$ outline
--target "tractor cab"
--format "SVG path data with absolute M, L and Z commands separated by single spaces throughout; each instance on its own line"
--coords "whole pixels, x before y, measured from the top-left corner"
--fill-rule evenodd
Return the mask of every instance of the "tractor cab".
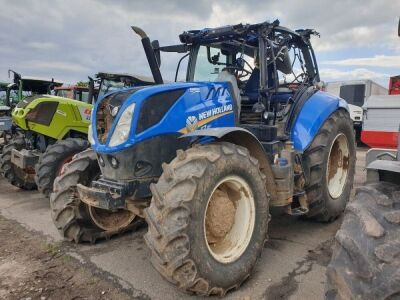
M 58 87 L 54 88 L 54 95 L 60 97 L 66 98 L 73 99 L 87 103 L 91 103 L 91 101 L 89 98 L 89 88 L 86 86 L 60 86 L 62 87 Z
M 160 52 L 174 52 L 183 54 L 176 68 L 175 82 L 179 74 L 186 71 L 186 82 L 228 82 L 228 92 L 234 100 L 237 124 L 261 124 L 277 126 L 279 136 L 289 136 L 291 125 L 287 117 L 289 113 L 293 113 L 294 104 L 308 90 L 308 97 L 318 90 L 312 87 L 318 85 L 320 80 L 316 59 L 310 40 L 310 36 L 319 34 L 311 29 L 293 31 L 284 27 L 279 26 L 279 21 L 248 25 L 241 24 L 216 28 L 186 31 L 179 36 L 181 44 L 169 46 L 159 46 L 158 41 L 154 41 L 150 44 L 146 35 L 140 28 L 132 27 L 134 31 L 142 37 L 142 41 L 155 81 L 163 82 L 159 67 L 161 63 Z M 187 70 L 180 70 L 181 62 L 187 59 Z M 225 93 L 222 89 L 215 93 Z M 247 126 L 249 130 L 255 126 Z
M 9 106 L 5 105 L 7 104 L 7 88 L 9 84 L 10 83 L 4 82 L 0 82 L 0 117 L 4 115 L 10 109 Z
M 13 107 L 25 98 L 31 96 L 41 95 L 46 94 L 51 94 L 54 88 L 62 86 L 63 82 L 54 81 L 54 79 L 49 80 L 41 79 L 30 77 L 23 77 L 18 73 L 12 70 L 9 70 L 9 77 L 12 72 L 14 76 L 12 83 L 8 85 L 6 93 L 6 105 L 12 107 Z

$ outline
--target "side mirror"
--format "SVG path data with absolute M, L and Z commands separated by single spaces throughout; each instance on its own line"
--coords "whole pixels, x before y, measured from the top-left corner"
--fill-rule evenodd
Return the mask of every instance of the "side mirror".
M 400 19 L 399 17 L 398 30 L 398 35 L 400 38 Z
M 94 104 L 96 102 L 96 98 L 94 90 L 94 79 L 92 77 L 88 77 L 89 81 L 88 88 L 88 102 Z
M 159 66 L 161 66 L 161 58 L 160 49 L 160 45 L 158 40 L 153 40 L 151 44 L 152 44 L 152 46 L 154 53 L 155 54 L 158 65 Z

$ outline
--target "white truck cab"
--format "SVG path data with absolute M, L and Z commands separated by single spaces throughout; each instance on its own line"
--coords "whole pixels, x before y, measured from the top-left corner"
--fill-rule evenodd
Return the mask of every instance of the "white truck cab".
M 363 117 L 363 106 L 367 98 L 372 95 L 387 95 L 389 90 L 382 86 L 371 80 L 351 80 L 349 81 L 342 81 L 330 82 L 326 83 L 325 87 L 325 91 L 342 98 L 348 103 L 350 112 L 350 116 L 353 121 L 354 127 L 356 131 L 357 137 L 360 137 L 362 127 Z

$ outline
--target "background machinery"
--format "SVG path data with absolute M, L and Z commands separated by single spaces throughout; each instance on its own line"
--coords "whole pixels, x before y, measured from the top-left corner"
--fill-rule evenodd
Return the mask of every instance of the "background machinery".
M 61 173 L 63 165 L 72 159 L 74 155 L 88 148 L 87 134 L 92 108 L 92 102 L 97 98 L 98 94 L 103 95 L 111 85 L 121 88 L 134 86 L 136 82 L 133 75 L 122 75 L 126 78 L 132 78 L 125 85 L 121 85 L 121 81 L 115 73 L 114 76 L 102 75 L 98 88 L 91 85 L 91 88 L 77 87 L 57 87 L 54 92 L 56 96 L 50 95 L 41 95 L 31 96 L 18 103 L 12 113 L 12 118 L 15 125 L 23 134 L 15 137 L 4 149 L 1 159 L 1 170 L 10 183 L 23 189 L 33 189 L 37 187 L 44 195 L 48 196 L 52 189 L 54 178 Z M 75 99 L 65 98 L 69 96 Z

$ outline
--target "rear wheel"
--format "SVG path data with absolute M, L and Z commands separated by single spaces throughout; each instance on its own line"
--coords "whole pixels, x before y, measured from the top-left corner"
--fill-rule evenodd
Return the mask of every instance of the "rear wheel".
M 36 188 L 36 184 L 34 180 L 34 170 L 24 170 L 17 167 L 11 162 L 11 154 L 13 149 L 20 151 L 26 147 L 25 141 L 23 137 L 16 137 L 10 141 L 10 143 L 4 146 L 2 155 L 1 156 L 1 163 L 0 168 L 3 175 L 11 184 L 22 189 L 27 190 L 31 190 Z
M 42 154 L 36 167 L 36 173 L 35 180 L 39 191 L 43 193 L 47 198 L 52 191 L 55 178 L 61 174 L 62 169 L 65 164 L 71 161 L 73 156 L 78 153 L 83 151 L 89 147 L 89 144 L 86 140 L 77 138 L 69 138 L 69 139 L 57 141 L 56 143 L 47 147 L 46 151 Z
M 352 122 L 348 114 L 343 110 L 338 110 L 331 115 L 325 122 L 318 132 L 311 144 L 304 154 L 304 165 L 309 176 L 309 181 L 305 188 L 307 195 L 309 206 L 309 212 L 307 217 L 320 221 L 332 221 L 338 217 L 343 211 L 350 197 L 354 179 L 356 155 L 354 131 Z
M 343 222 L 340 229 L 336 235 L 332 259 L 327 269 L 327 288 L 326 299 L 400 299 L 400 189 L 398 185 L 381 182 L 368 185 L 358 189 L 355 199 L 347 206 Z
M 82 242 L 94 242 L 98 239 L 105 238 L 124 232 L 131 229 L 140 222 L 136 215 L 129 211 L 119 210 L 112 212 L 87 205 L 80 200 L 76 187 L 78 183 L 88 186 L 100 175 L 100 169 L 98 165 L 96 153 L 92 149 L 88 149 L 74 156 L 72 161 L 64 166 L 63 173 L 55 179 L 54 186 L 54 190 L 50 196 L 50 202 L 52 217 L 54 223 L 62 236 L 66 239 L 77 243 Z
M 151 186 L 153 197 L 149 208 L 145 210 L 145 218 L 149 225 L 145 240 L 152 253 L 151 261 L 155 268 L 169 281 L 184 291 L 201 295 L 224 295 L 227 291 L 239 287 L 249 276 L 262 250 L 266 237 L 269 218 L 268 208 L 269 200 L 265 184 L 265 176 L 260 172 L 258 161 L 250 156 L 246 148 L 227 143 L 219 143 L 192 148 L 186 151 L 178 151 L 177 156 L 169 165 L 163 165 L 163 172 L 157 184 Z

